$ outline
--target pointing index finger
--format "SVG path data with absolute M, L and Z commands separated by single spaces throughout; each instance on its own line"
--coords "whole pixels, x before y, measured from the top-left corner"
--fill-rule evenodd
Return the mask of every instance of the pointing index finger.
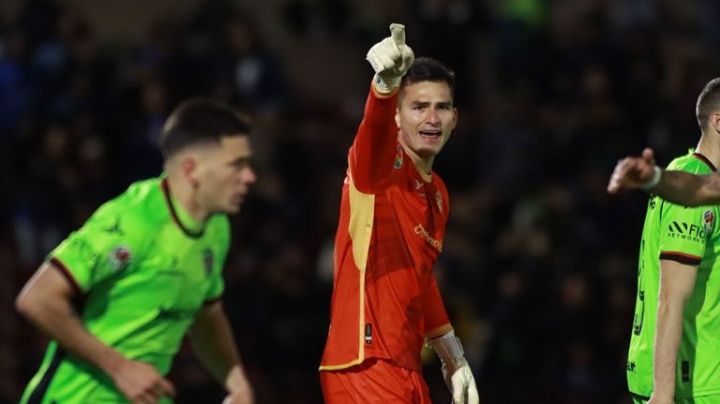
M 390 26 L 391 36 L 394 41 L 398 46 L 405 45 L 405 25 L 397 23 L 392 23 Z

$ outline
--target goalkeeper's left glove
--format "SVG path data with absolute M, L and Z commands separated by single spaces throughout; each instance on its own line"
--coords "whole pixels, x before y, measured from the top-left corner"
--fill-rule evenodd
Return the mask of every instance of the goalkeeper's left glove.
M 467 361 L 464 356 L 464 352 L 459 340 L 455 335 L 453 330 L 444 335 L 430 340 L 429 344 L 438 355 L 442 363 L 442 371 L 445 382 L 452 395 L 453 400 L 453 404 L 479 404 L 479 397 L 474 377 Z

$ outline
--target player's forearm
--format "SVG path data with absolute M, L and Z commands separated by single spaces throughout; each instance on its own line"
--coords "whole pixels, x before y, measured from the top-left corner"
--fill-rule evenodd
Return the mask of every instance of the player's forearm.
M 715 204 L 720 203 L 720 175 L 695 175 L 680 171 L 664 171 L 657 186 L 653 187 L 650 192 L 659 196 L 664 199 L 674 203 L 686 206 L 697 206 Z
M 678 294 L 675 295 L 661 294 L 659 301 L 658 307 L 654 354 L 653 370 L 654 378 L 653 382 L 654 386 L 654 396 L 659 397 L 674 398 L 676 366 L 678 349 L 682 335 L 682 321 L 684 302 L 684 297 Z
M 77 316 L 70 303 L 64 298 L 53 299 L 38 295 L 38 291 L 32 291 L 18 298 L 17 306 L 18 311 L 45 333 L 57 341 L 61 347 L 94 365 L 99 369 L 111 376 L 124 360 L 123 356 L 88 332 Z
M 229 322 L 219 302 L 217 307 L 205 308 L 198 317 L 190 330 L 189 336 L 193 350 L 198 358 L 214 377 L 230 391 L 233 391 L 236 379 L 235 371 L 243 375 L 240 359 Z
M 371 91 L 366 103 L 363 119 L 359 126 L 349 158 L 350 170 L 355 186 L 362 192 L 370 193 L 383 186 L 383 182 L 393 169 L 395 159 L 397 152 L 397 126 L 394 119 L 396 110 L 397 98 L 395 94 L 388 98 L 380 98 Z

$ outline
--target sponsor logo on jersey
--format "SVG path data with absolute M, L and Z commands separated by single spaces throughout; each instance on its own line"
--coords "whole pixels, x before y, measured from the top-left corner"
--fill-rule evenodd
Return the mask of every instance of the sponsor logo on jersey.
M 706 234 L 708 235 L 713 232 L 714 227 L 715 217 L 714 213 L 710 210 L 706 210 L 704 213 L 703 218 L 703 226 Z
M 424 228 L 421 224 L 417 224 L 414 229 L 414 232 L 420 236 L 424 240 L 439 252 L 441 252 L 443 247 L 442 245 L 442 241 L 436 239 L 431 236 Z
M 113 270 L 118 271 L 125 269 L 130 263 L 132 258 L 132 254 L 129 248 L 125 246 L 118 246 L 111 251 L 108 258 L 110 266 Z
M 671 238 L 686 240 L 697 242 L 703 242 L 706 237 L 707 233 L 704 226 L 700 226 L 695 224 L 690 224 L 679 221 L 674 221 L 668 225 L 667 236 Z
M 212 272 L 212 271 L 214 264 L 214 256 L 213 251 L 209 248 L 205 248 L 203 251 L 203 262 L 205 273 L 208 277 Z
M 395 158 L 394 165 L 393 165 L 395 169 L 399 169 L 402 167 L 403 163 L 403 152 L 402 147 L 401 145 L 397 145 L 397 150 Z

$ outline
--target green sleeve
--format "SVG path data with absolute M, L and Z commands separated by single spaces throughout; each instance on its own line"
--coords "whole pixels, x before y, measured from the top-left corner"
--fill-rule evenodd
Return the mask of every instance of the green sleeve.
M 661 209 L 659 235 L 659 249 L 660 259 L 668 259 L 689 265 L 699 265 L 705 253 L 707 243 L 713 231 L 716 214 L 716 209 L 707 206 L 692 208 L 688 208 L 663 201 Z
M 121 215 L 122 209 L 116 209 L 112 204 L 107 204 L 102 207 L 78 230 L 73 233 L 49 254 L 48 260 L 60 268 L 80 292 L 86 293 L 93 289 L 96 285 L 112 276 L 127 270 L 138 258 L 142 244 L 142 236 L 145 232 L 136 228 L 130 228 L 130 219 L 126 216 Z

